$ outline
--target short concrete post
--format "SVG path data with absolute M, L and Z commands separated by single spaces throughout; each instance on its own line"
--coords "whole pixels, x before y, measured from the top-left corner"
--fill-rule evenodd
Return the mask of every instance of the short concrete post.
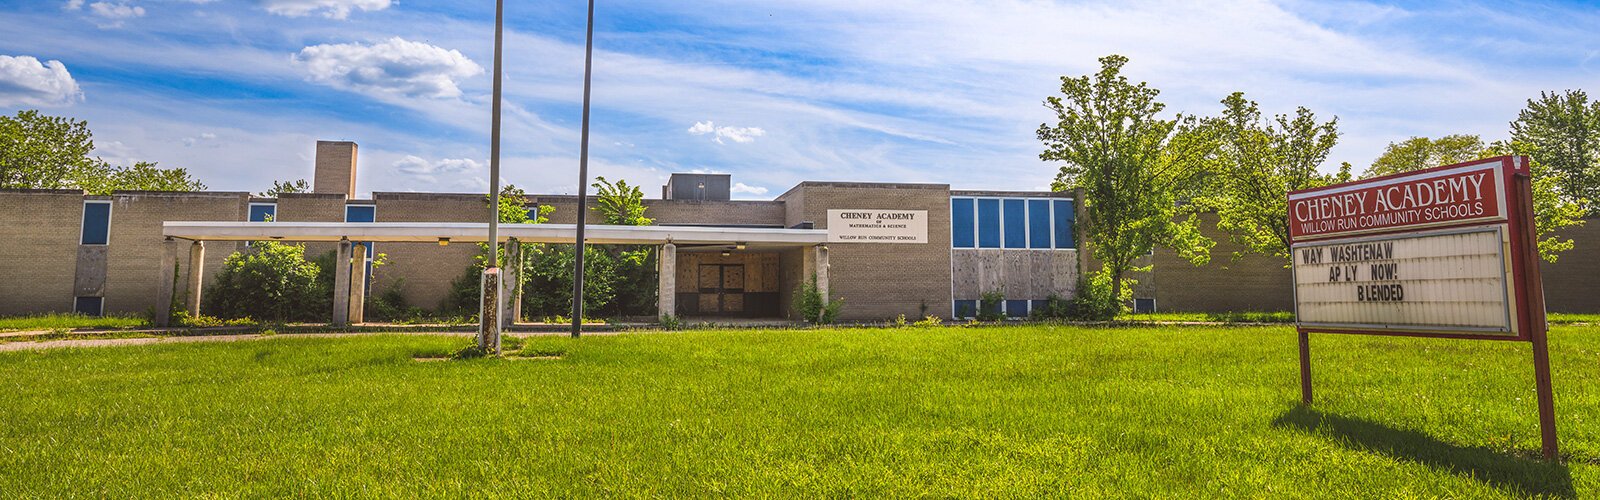
M 676 316 L 675 302 L 676 278 L 676 246 L 672 243 L 662 244 L 659 250 L 658 287 L 658 319 L 668 316 Z
M 828 249 L 826 245 L 817 245 L 815 248 L 815 260 L 816 284 L 824 306 L 829 302 L 829 264 Z
M 197 318 L 200 314 L 200 309 L 204 268 L 205 247 L 203 241 L 194 241 L 190 246 L 186 302 L 186 308 L 190 318 Z
M 503 292 L 501 296 L 501 323 L 502 329 L 510 328 L 520 318 L 519 314 L 520 280 L 521 270 L 520 261 L 520 242 L 514 238 L 509 238 L 505 247 L 505 255 Z
M 167 238 L 163 243 L 162 257 L 158 265 L 156 281 L 156 291 L 152 308 L 152 324 L 157 327 L 171 327 L 171 319 L 172 305 L 175 286 L 177 258 L 179 250 L 179 242 L 171 238 Z
M 367 290 L 368 277 L 366 261 L 367 247 L 363 244 L 355 244 L 352 248 L 352 259 L 349 265 L 351 275 L 349 289 L 349 313 L 348 320 L 351 325 L 364 323 L 364 307 Z
M 480 328 L 477 339 L 477 345 L 487 355 L 496 356 L 500 355 L 500 337 L 501 333 L 499 299 L 502 289 L 500 269 L 492 267 L 483 271 L 480 292 Z
M 335 275 L 333 295 L 332 326 L 346 326 L 348 322 L 350 281 L 350 264 L 352 252 L 352 243 L 347 240 L 341 240 L 338 244 L 338 248 L 334 267 Z

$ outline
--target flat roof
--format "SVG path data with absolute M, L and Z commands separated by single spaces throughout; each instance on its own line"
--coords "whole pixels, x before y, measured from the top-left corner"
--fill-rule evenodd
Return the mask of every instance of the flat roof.
M 245 222 L 168 221 L 163 223 L 163 235 L 167 237 L 200 241 L 260 241 L 264 240 L 311 241 L 432 242 L 445 238 L 453 242 L 487 242 L 488 223 L 402 222 L 353 223 L 349 222 Z M 623 226 L 586 224 L 585 242 L 597 244 L 743 244 L 756 247 L 787 247 L 823 244 L 827 242 L 827 230 L 747 227 L 660 226 Z M 576 243 L 576 224 L 500 224 L 498 236 L 502 241 L 512 238 L 531 243 Z

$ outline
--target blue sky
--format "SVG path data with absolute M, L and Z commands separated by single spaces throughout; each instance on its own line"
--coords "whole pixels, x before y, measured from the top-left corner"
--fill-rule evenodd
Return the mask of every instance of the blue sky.
M 591 164 L 593 173 L 644 185 L 651 198 L 671 171 L 732 172 L 742 198 L 771 198 L 801 180 L 937 182 L 970 189 L 1046 189 L 1057 167 L 1039 160 L 1035 128 L 1052 117 L 1039 103 L 1058 89 L 1060 76 L 1090 73 L 1105 54 L 1128 55 L 1130 75 L 1160 89 L 1170 112 L 1211 115 L 1228 92 L 1243 91 L 1271 114 L 1306 106 L 1323 118 L 1338 116 L 1342 137 L 1325 169 L 1346 161 L 1363 168 L 1391 141 L 1458 132 L 1502 139 L 1520 107 L 1543 90 L 1600 89 L 1600 3 L 1252 1 L 1207 4 L 1183 1 L 1109 2 L 843 0 L 750 2 L 709 0 L 697 2 L 600 2 L 597 13 Z M 276 179 L 309 178 L 315 139 L 352 140 L 361 144 L 358 191 L 476 191 L 486 187 L 493 2 L 400 0 L 53 0 L 0 3 L 0 112 L 32 108 L 89 120 L 101 156 L 117 164 L 144 160 L 189 168 L 213 189 L 260 191 Z M 507 0 L 504 180 L 541 192 L 575 192 L 583 53 L 584 2 Z

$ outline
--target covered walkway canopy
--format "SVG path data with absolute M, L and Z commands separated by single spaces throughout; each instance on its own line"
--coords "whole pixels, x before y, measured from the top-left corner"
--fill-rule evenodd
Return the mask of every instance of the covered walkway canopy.
M 487 223 L 428 223 L 406 222 L 344 223 L 320 222 L 203 222 L 169 221 L 164 223 L 164 236 L 195 241 L 249 241 L 272 240 L 307 241 L 434 242 L 444 239 L 453 242 L 486 242 L 488 230 Z M 826 244 L 826 230 L 735 227 L 586 225 L 585 241 L 589 243 L 639 245 L 664 244 L 744 244 L 754 246 L 785 247 Z M 576 226 L 572 224 L 500 224 L 498 231 L 502 241 L 512 238 L 529 243 L 576 243 Z
M 167 326 L 174 287 L 171 275 L 180 251 L 177 240 L 191 240 L 187 303 L 191 317 L 199 314 L 205 241 L 254 241 L 339 242 L 334 294 L 333 325 L 363 322 L 367 270 L 363 260 L 353 260 L 353 255 L 367 255 L 359 242 L 487 242 L 488 223 L 420 222 L 253 222 L 165 221 L 162 227 L 166 242 L 155 306 L 157 326 Z M 827 278 L 827 230 L 742 227 L 586 225 L 585 243 L 625 245 L 660 245 L 658 308 L 662 315 L 675 313 L 676 265 L 677 245 L 703 246 L 726 245 L 750 248 L 815 247 L 814 253 L 806 255 L 805 264 L 808 274 L 814 273 L 826 302 Z M 514 239 L 522 243 L 576 244 L 576 226 L 572 224 L 499 224 L 498 232 L 501 242 Z M 517 306 L 508 298 L 502 301 L 510 311 Z M 508 323 L 517 315 L 504 314 Z

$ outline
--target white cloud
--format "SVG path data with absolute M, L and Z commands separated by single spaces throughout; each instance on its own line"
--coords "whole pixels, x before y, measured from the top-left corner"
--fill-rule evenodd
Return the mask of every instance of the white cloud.
M 184 137 L 183 142 L 185 147 L 191 147 L 199 143 L 204 142 L 212 141 L 216 139 L 216 134 L 208 132 L 206 132 L 193 137 Z
M 400 172 L 415 175 L 455 174 L 478 171 L 486 165 L 475 160 L 463 158 L 457 159 L 442 159 L 431 162 L 423 158 L 413 155 L 407 155 L 394 163 L 395 169 Z
M 51 60 L 41 63 L 37 58 L 30 56 L 16 56 L 0 55 L 0 106 L 49 106 L 68 105 L 82 99 L 82 91 L 63 63 L 56 60 Z
M 395 38 L 369 45 L 357 43 L 316 45 L 306 47 L 292 57 L 293 62 L 302 67 L 311 81 L 351 90 L 395 94 L 413 97 L 454 98 L 462 95 L 457 83 L 462 79 L 483 73 L 483 68 L 456 50 Z
M 732 127 L 726 126 L 720 127 L 716 126 L 710 121 L 697 122 L 686 131 L 692 135 L 698 136 L 702 135 L 713 134 L 713 140 L 719 144 L 725 144 L 723 140 L 727 139 L 739 143 L 749 143 L 754 141 L 756 137 L 765 136 L 765 130 L 755 127 Z
M 733 193 L 740 194 L 763 195 L 770 191 L 765 187 L 748 185 L 742 182 L 735 182 L 730 190 Z
M 68 0 L 63 6 L 63 10 L 80 10 L 84 4 L 84 0 Z
M 363 11 L 377 11 L 386 9 L 391 6 L 391 0 L 262 0 L 261 4 L 268 12 L 289 17 L 299 17 L 319 13 L 325 17 L 333 19 L 345 19 L 354 8 Z
M 146 12 L 143 7 L 122 2 L 99 1 L 88 5 L 90 13 L 101 20 L 97 24 L 103 28 L 120 27 L 126 20 L 144 16 Z M 69 4 L 70 8 L 76 10 L 77 5 Z

